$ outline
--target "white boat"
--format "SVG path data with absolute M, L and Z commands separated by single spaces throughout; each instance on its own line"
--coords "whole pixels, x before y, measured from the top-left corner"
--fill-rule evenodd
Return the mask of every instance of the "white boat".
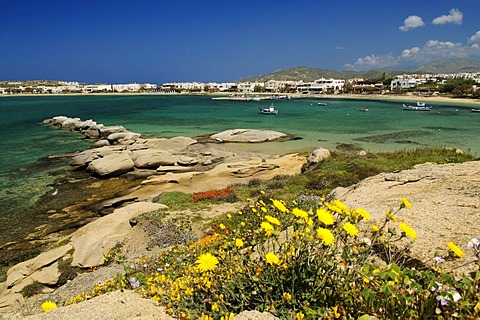
M 423 102 L 417 102 L 416 105 L 409 105 L 403 104 L 403 108 L 404 110 L 417 111 L 431 111 L 432 106 L 425 106 L 427 105 Z
M 273 105 L 273 103 L 271 106 L 267 108 L 259 107 L 259 109 L 262 114 L 277 115 L 278 111 Z
M 328 104 L 324 102 L 318 102 L 318 105 L 322 106 L 326 106 Z
M 480 112 L 480 109 L 471 109 L 472 112 Z

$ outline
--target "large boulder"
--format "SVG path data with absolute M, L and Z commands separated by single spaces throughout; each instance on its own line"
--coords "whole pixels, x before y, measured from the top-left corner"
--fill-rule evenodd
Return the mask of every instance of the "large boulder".
M 210 136 L 210 138 L 219 142 L 233 142 L 252 143 L 256 143 L 270 141 L 288 137 L 287 134 L 275 131 L 265 130 L 243 129 L 234 129 L 230 130 L 227 130 Z
M 85 267 L 92 267 L 102 265 L 104 262 L 106 254 L 116 245 L 123 240 L 132 227 L 129 222 L 132 219 L 143 213 L 158 210 L 166 207 L 164 205 L 150 202 L 137 202 L 115 210 L 109 215 L 100 218 L 90 223 L 76 231 L 71 238 L 71 243 L 75 250 L 73 254 L 72 266 Z
M 109 154 L 101 158 L 96 159 L 90 162 L 86 170 L 92 172 L 102 177 L 106 177 L 117 176 L 130 171 L 134 168 L 135 164 L 131 158 L 129 151 L 123 151 Z
M 330 157 L 330 152 L 328 149 L 322 148 L 318 148 L 320 149 L 315 149 L 311 154 L 307 160 L 309 164 L 317 164 Z
M 132 151 L 131 157 L 133 160 L 137 168 L 156 168 L 160 166 L 169 166 L 174 165 L 177 161 L 178 157 L 171 154 L 170 152 L 158 149 L 146 149 L 144 150 Z

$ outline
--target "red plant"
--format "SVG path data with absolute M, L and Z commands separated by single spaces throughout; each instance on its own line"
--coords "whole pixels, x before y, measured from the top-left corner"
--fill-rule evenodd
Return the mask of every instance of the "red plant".
M 208 200 L 218 200 L 227 196 L 231 194 L 235 194 L 235 191 L 231 188 L 224 188 L 226 189 L 217 190 L 213 190 L 202 192 L 193 193 L 193 202 L 203 201 Z

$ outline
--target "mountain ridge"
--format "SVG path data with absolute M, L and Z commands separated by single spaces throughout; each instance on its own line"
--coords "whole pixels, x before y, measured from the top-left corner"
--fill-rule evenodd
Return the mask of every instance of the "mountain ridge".
M 309 82 L 321 78 L 325 78 L 350 79 L 354 78 L 373 79 L 391 78 L 401 74 L 429 73 L 440 74 L 447 73 L 480 72 L 480 60 L 454 59 L 442 59 L 417 67 L 398 69 L 374 69 L 363 71 L 340 71 L 302 66 L 286 69 L 282 69 L 266 74 L 258 76 L 247 77 L 237 80 L 241 82 L 253 82 L 257 81 L 261 82 L 265 82 L 269 80 L 288 81 L 300 81 Z

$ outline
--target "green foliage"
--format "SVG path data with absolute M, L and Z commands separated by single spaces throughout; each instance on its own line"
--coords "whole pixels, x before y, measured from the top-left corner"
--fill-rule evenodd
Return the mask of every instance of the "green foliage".
M 31 284 L 27 285 L 20 291 L 21 295 L 25 298 L 31 297 L 38 294 L 42 293 L 43 289 L 47 288 L 44 285 L 36 281 Z
M 173 191 L 171 192 L 167 192 L 163 193 L 157 201 L 159 203 L 163 204 L 167 206 L 171 209 L 174 210 L 186 209 L 191 207 L 192 205 L 192 195 L 177 191 Z

